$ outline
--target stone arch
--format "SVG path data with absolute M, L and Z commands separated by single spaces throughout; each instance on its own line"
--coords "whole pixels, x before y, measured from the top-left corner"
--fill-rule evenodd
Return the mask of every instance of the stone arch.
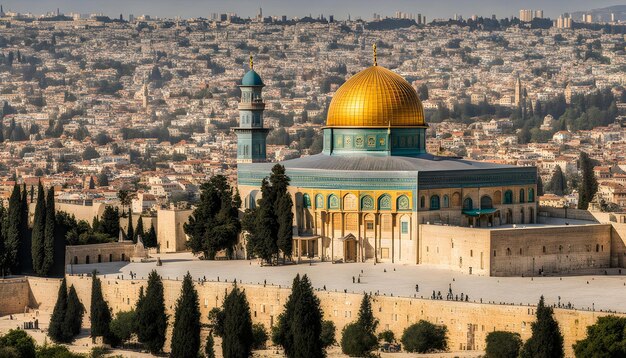
M 472 210 L 474 205 L 473 206 L 473 201 L 471 197 L 466 197 L 463 201 L 463 210 Z
M 401 195 L 403 196 L 398 197 L 397 202 L 397 210 L 410 210 L 411 207 L 409 198 L 405 195 Z
M 449 196 L 446 194 L 444 194 L 442 200 L 442 207 L 444 208 L 448 208 L 450 207 L 450 203 Z
M 400 229 L 400 234 L 401 236 L 410 235 L 411 231 L 411 219 L 410 215 L 402 215 L 399 219 L 400 226 L 399 231 Z
M 361 198 L 361 210 L 375 210 L 374 200 L 371 195 L 366 195 Z
M 535 193 L 533 188 L 529 188 L 528 191 L 528 202 L 531 203 L 535 201 Z
M 501 191 L 497 190 L 494 192 L 493 199 L 493 204 L 498 205 L 500 205 L 502 202 L 502 195 Z
M 461 196 L 459 192 L 454 192 L 452 196 L 452 206 L 455 207 L 460 207 L 461 205 Z
M 357 199 L 355 195 L 351 193 L 347 193 L 343 198 L 343 210 L 354 210 L 354 211 L 358 210 L 358 203 Z
M 425 209 L 426 207 L 426 200 L 425 196 L 422 195 L 420 198 L 420 207 L 421 209 Z
M 380 196 L 378 200 L 378 209 L 381 210 L 390 210 L 392 209 L 391 196 L 388 194 L 384 194 Z
M 480 204 L 480 208 L 483 209 L 489 209 L 493 208 L 493 202 L 492 198 L 488 195 L 484 195 L 481 197 Z
M 523 188 L 521 190 L 520 188 L 519 195 L 519 201 L 520 203 L 524 203 L 525 201 L 525 192 Z

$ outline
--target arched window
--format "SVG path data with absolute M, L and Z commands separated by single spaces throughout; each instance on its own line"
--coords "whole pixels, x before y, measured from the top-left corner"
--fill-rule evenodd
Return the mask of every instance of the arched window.
M 379 198 L 378 203 L 379 210 L 391 210 L 391 198 L 388 194 L 384 194 Z
M 333 194 L 329 196 L 328 201 L 328 208 L 331 209 L 339 209 L 339 198 L 335 195 Z
M 420 199 L 420 208 L 425 208 L 425 196 L 421 196 Z
M 371 196 L 367 195 L 361 198 L 361 210 L 374 210 L 374 200 Z
M 524 203 L 525 201 L 525 193 L 524 189 L 520 189 L 519 196 L 519 201 L 520 203 Z
M 531 203 L 535 201 L 534 189 L 532 188 L 531 187 L 528 191 L 528 202 Z
M 473 200 L 469 197 L 463 201 L 463 210 L 472 210 L 473 208 Z
M 438 195 L 434 195 L 430 197 L 430 210 L 439 210 L 440 208 L 440 199 Z
M 403 195 L 404 196 L 400 196 L 397 200 L 397 209 L 400 210 L 409 210 L 410 208 L 410 204 L 409 199 L 407 196 Z
M 311 208 L 311 200 L 309 195 L 308 194 L 304 194 L 303 197 L 303 204 L 304 208 Z
M 513 204 L 513 192 L 510 190 L 506 190 L 504 194 L 504 204 Z
M 442 206 L 444 208 L 449 208 L 450 204 L 449 206 L 450 202 L 449 204 L 449 199 L 448 195 L 444 195 L 443 197 L 443 201 Z
M 317 194 L 316 197 L 316 208 L 323 208 L 324 206 L 324 199 L 322 194 Z
M 481 209 L 489 209 L 493 208 L 493 204 L 491 196 L 485 195 L 481 197 L 480 206 Z
M 506 250 L 506 256 L 511 256 L 511 250 L 512 249 L 508 248 Z

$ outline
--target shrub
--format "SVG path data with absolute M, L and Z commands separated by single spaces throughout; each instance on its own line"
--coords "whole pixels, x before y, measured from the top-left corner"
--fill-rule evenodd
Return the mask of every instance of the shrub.
M 336 339 L 335 336 L 336 332 L 336 328 L 333 322 L 328 320 L 322 322 L 322 328 L 320 338 L 323 347 L 326 348 L 336 343 Z
M 426 353 L 438 351 L 443 351 L 447 350 L 447 342 L 446 338 L 447 328 L 444 326 L 439 326 L 423 320 L 420 320 L 419 322 L 408 327 L 404 330 L 401 341 L 406 351 L 418 353 Z
M 5 350 L 10 352 L 15 350 L 20 358 L 36 358 L 35 344 L 34 339 L 27 334 L 24 330 L 18 329 L 12 329 L 6 334 L 0 337 L 0 349 L 5 348 Z
M 136 332 L 137 327 L 136 320 L 136 312 L 133 310 L 129 311 L 122 311 L 117 313 L 115 318 L 111 321 L 110 326 L 110 331 L 113 337 L 113 341 L 118 344 L 122 344 L 127 341 L 131 339 L 132 335 Z
M 344 327 L 342 334 L 341 344 L 342 352 L 351 357 L 363 357 L 369 355 L 369 353 L 377 343 L 376 337 L 365 330 L 367 329 L 355 322 L 353 322 Z
M 378 339 L 379 341 L 383 341 L 387 343 L 391 343 L 395 341 L 395 337 L 394 333 L 390 330 L 385 330 L 378 335 Z
M 519 334 L 517 333 L 502 331 L 495 331 L 489 333 L 486 338 L 486 358 L 514 358 L 518 357 L 522 342 Z

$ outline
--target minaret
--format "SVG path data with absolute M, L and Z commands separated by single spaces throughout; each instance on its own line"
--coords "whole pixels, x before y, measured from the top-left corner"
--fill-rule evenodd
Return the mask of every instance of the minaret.
M 519 75 L 520 74 L 517 74 L 515 86 L 515 99 L 514 97 L 515 102 L 515 106 L 518 107 L 522 105 L 522 99 L 523 93 L 521 81 Z
M 240 85 L 241 93 L 241 99 L 238 107 L 240 115 L 239 123 L 239 127 L 233 129 L 238 137 L 237 148 L 237 163 L 251 163 L 266 162 L 266 139 L 269 129 L 264 128 L 263 115 L 265 104 L 262 99 L 262 89 L 264 86 L 262 79 L 254 70 L 253 58 L 250 55 L 250 69 L 244 76 Z
M 148 105 L 149 95 L 147 82 L 145 78 L 144 77 L 144 82 L 142 88 L 142 100 L 143 108 L 146 109 L 147 109 Z

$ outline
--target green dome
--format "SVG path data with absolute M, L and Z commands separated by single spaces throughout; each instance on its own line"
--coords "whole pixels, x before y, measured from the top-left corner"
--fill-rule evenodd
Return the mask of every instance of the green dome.
M 242 86 L 264 86 L 263 82 L 260 76 L 253 70 L 249 70 L 244 76 L 242 80 Z

